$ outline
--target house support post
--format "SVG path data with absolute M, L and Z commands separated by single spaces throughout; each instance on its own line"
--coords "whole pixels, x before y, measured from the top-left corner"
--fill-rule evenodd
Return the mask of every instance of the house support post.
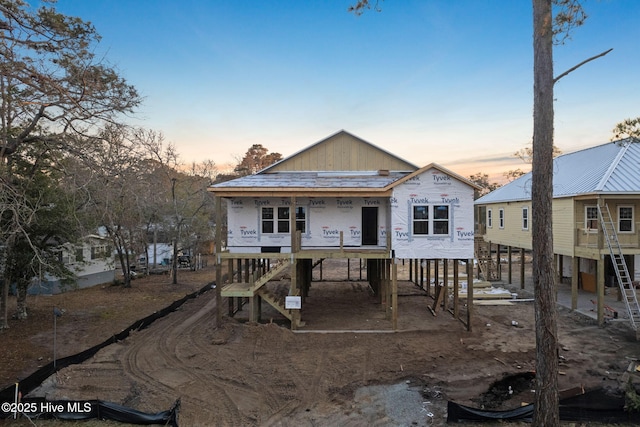
M 558 262 L 557 277 L 557 281 L 560 285 L 562 282 L 564 266 L 564 256 L 560 255 L 558 255 Z
M 497 246 L 496 255 L 496 266 L 497 272 L 496 270 L 498 280 L 502 280 L 501 256 L 501 246 L 498 242 Z
M 578 297 L 579 273 L 579 262 L 580 258 L 575 256 L 572 259 L 572 264 L 571 287 L 571 309 L 576 311 L 577 307 Z
M 392 329 L 397 331 L 398 325 L 398 291 L 397 270 L 397 266 L 396 259 L 394 258 L 390 261 L 392 262 L 391 295 L 391 300 L 392 322 Z
M 250 303 L 250 310 L 249 321 L 256 323 L 260 321 L 261 309 L 261 297 L 257 294 L 252 297 L 249 297 Z
M 525 252 L 524 248 L 520 248 L 520 281 L 521 289 L 525 289 Z
M 467 262 L 467 274 L 468 280 L 467 293 L 467 329 L 470 333 L 472 330 L 472 325 L 473 303 L 473 284 L 471 279 L 473 274 L 473 259 L 468 259 Z
M 453 287 L 453 315 L 456 320 L 459 316 L 459 260 L 454 260 L 453 269 L 453 278 L 454 282 Z
M 512 284 L 512 246 L 509 245 L 507 248 L 508 256 L 508 283 L 511 284 Z
M 424 260 L 422 259 L 419 260 L 420 264 L 420 274 L 419 285 L 421 289 L 424 289 L 424 264 L 423 266 Z
M 222 282 L 221 255 L 222 215 L 221 197 L 217 196 L 214 199 L 215 205 L 215 215 L 216 219 L 215 236 L 216 266 L 216 276 L 215 280 L 216 284 L 215 290 L 216 300 L 216 327 L 220 327 L 222 322 L 222 300 L 221 296 Z
M 597 272 L 596 288 L 597 292 L 597 315 L 598 325 L 603 327 L 604 323 L 604 294 L 605 272 L 605 256 L 601 254 L 598 259 L 596 268 Z
M 299 269 L 299 262 L 297 258 L 292 254 L 291 272 L 291 279 L 289 295 L 292 296 L 300 296 L 298 280 L 300 274 Z M 295 330 L 298 328 L 300 320 L 300 310 L 291 310 L 292 319 L 291 320 L 291 329 Z
M 391 320 L 391 282 L 391 260 L 386 259 L 383 261 L 384 267 L 384 280 L 385 298 L 385 302 L 386 318 Z
M 449 272 L 448 263 L 448 259 L 444 258 L 446 259 L 443 259 L 443 290 L 442 288 L 443 296 L 443 311 L 447 311 L 448 309 L 448 280 Z
M 409 281 L 412 282 L 413 282 L 413 259 L 409 259 Z
M 431 288 L 431 262 L 430 258 L 425 260 L 426 266 L 426 291 L 428 296 L 430 296 Z

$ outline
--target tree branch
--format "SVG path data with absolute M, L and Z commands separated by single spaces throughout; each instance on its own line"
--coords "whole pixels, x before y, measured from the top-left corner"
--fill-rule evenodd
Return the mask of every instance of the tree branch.
M 585 60 L 564 72 L 558 76 L 554 78 L 553 83 L 554 81 L 554 84 L 563 77 L 569 74 L 587 63 L 596 59 L 604 56 L 613 50 L 613 48 L 612 48 L 599 54 Z

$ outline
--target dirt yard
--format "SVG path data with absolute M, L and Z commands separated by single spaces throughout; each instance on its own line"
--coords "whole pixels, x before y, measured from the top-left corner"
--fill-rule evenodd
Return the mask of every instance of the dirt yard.
M 535 347 L 533 302 L 520 302 L 511 306 L 475 306 L 471 333 L 449 313 L 440 311 L 435 318 L 427 308 L 434 301 L 409 281 L 399 282 L 399 330 L 394 332 L 379 303 L 352 267 L 351 281 L 315 281 L 301 313 L 306 326 L 293 333 L 279 314 L 263 305 L 263 324 L 244 323 L 248 308 L 217 326 L 215 292 L 210 290 L 144 330 L 133 333 L 128 339 L 109 346 L 85 363 L 64 368 L 33 394 L 54 399 L 103 399 L 152 413 L 170 408 L 177 399 L 181 399 L 180 426 L 420 426 L 445 425 L 447 400 L 488 409 L 509 409 L 533 400 L 531 373 L 534 369 Z M 11 321 L 11 328 L 0 333 L 1 347 L 0 381 L 3 389 L 53 359 L 53 306 L 66 310 L 57 321 L 57 357 L 73 354 L 98 343 L 139 319 L 211 282 L 215 276 L 211 267 L 198 272 L 181 271 L 178 285 L 171 285 L 168 276 L 154 276 L 134 281 L 132 288 L 100 287 L 55 296 L 30 298 L 30 318 L 25 322 Z M 576 387 L 621 387 L 631 374 L 626 372 L 631 360 L 640 357 L 640 345 L 626 323 L 614 322 L 600 328 L 592 320 L 560 308 L 560 390 Z M 345 265 L 325 264 L 323 279 L 332 280 L 346 276 Z M 492 384 L 505 378 L 509 381 L 487 393 Z M 283 286 L 282 282 L 273 282 L 268 286 Z M 511 395 L 506 384 L 513 386 Z

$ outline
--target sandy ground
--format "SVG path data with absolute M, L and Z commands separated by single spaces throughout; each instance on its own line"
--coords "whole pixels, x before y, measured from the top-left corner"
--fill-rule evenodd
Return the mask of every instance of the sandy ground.
M 181 399 L 180 426 L 424 426 L 445 424 L 447 400 L 488 409 L 509 409 L 533 400 L 531 374 L 535 361 L 534 311 L 532 302 L 519 302 L 510 306 L 475 306 L 471 332 L 448 312 L 439 311 L 435 317 L 428 309 L 434 300 L 409 281 L 400 281 L 398 330 L 393 332 L 390 321 L 364 281 L 315 281 L 301 313 L 306 325 L 298 331 L 292 332 L 280 314 L 263 305 L 263 324 L 245 323 L 247 308 L 217 326 L 215 292 L 207 292 L 145 330 L 136 332 L 129 338 L 104 349 L 86 363 L 65 368 L 32 394 L 55 399 L 104 399 L 152 413 L 169 408 L 177 399 Z M 613 322 L 600 329 L 593 320 L 560 307 L 560 390 L 575 387 L 618 387 L 627 381 L 630 359 L 640 357 L 640 345 L 626 323 Z M 344 277 L 344 265 L 330 264 L 324 267 L 324 280 Z M 507 377 L 514 393 L 502 389 L 486 394 L 492 384 Z M 269 286 L 283 286 L 283 282 L 271 282 Z

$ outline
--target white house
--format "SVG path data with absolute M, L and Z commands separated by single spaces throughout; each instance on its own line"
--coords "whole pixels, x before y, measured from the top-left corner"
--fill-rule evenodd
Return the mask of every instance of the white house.
M 217 245 L 226 240 L 227 252 L 218 251 L 218 263 L 223 259 L 248 259 L 278 258 L 294 264 L 301 260 L 301 277 L 307 277 L 313 259 L 332 258 L 358 258 L 393 266 L 396 259 L 472 259 L 474 255 L 474 216 L 473 195 L 476 184 L 434 163 L 420 168 L 345 131 L 341 131 L 255 174 L 211 186 L 219 206 L 222 199 L 226 200 L 227 212 L 226 237 L 222 233 L 223 227 L 217 227 Z M 250 292 L 240 291 L 241 284 L 222 291 L 225 296 L 256 296 L 260 287 L 252 286 Z M 373 266 L 369 280 L 375 282 L 382 270 Z M 291 295 L 300 295 L 296 284 L 292 284 Z M 223 224 L 220 214 L 217 223 Z

